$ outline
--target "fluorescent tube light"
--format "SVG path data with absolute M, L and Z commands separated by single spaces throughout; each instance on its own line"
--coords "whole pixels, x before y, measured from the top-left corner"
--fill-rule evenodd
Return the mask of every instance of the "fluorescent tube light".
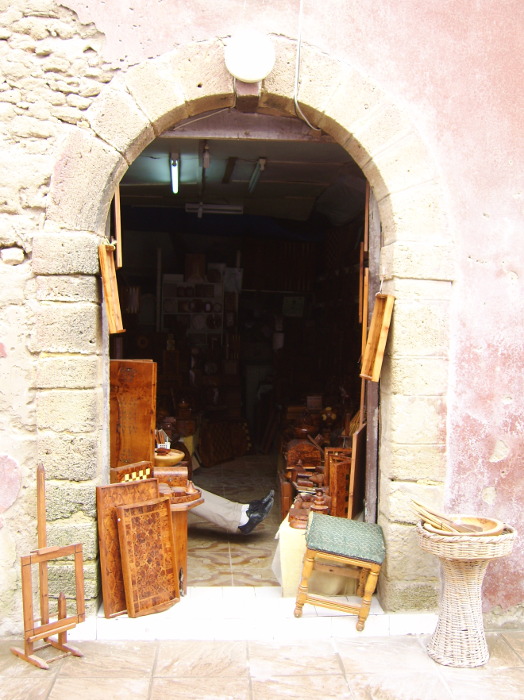
M 243 205 L 215 204 L 192 203 L 187 203 L 184 210 L 188 213 L 196 213 L 199 218 L 201 218 L 202 214 L 218 214 L 241 215 L 243 214 Z
M 179 190 L 179 164 L 179 155 L 173 152 L 170 156 L 170 164 L 171 182 L 171 186 L 173 194 L 177 194 Z

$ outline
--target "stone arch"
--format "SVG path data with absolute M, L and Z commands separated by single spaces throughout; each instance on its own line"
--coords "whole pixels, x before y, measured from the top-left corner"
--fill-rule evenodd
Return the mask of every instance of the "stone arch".
M 415 546 L 413 533 L 406 536 L 406 524 L 414 521 L 409 506 L 410 496 L 429 489 L 441 493 L 444 487 L 448 332 L 448 313 L 452 275 L 451 244 L 438 172 L 431 154 L 406 113 L 390 99 L 384 90 L 350 66 L 306 45 L 302 50 L 300 104 L 308 119 L 335 138 L 361 167 L 376 195 L 382 224 L 381 273 L 385 290 L 397 296 L 394 322 L 382 379 L 382 409 L 380 459 L 380 518 L 388 543 L 394 544 L 384 570 L 382 591 L 388 610 L 424 607 L 434 601 L 435 575 L 433 565 L 405 554 Z M 182 47 L 128 69 L 104 90 L 86 113 L 84 128 L 76 128 L 64 143 L 52 177 L 44 230 L 34 243 L 33 260 L 35 274 L 97 275 L 96 246 L 105 231 L 107 216 L 114 189 L 130 163 L 158 135 L 181 120 L 208 111 L 231 107 L 235 104 L 234 82 L 224 66 L 222 41 L 216 40 Z M 44 333 L 50 309 L 38 309 L 35 352 L 75 353 L 87 376 L 83 397 L 89 396 L 88 408 L 83 407 L 83 432 L 97 436 L 105 409 L 100 377 L 104 370 L 105 339 L 95 298 L 87 321 L 72 326 L 79 338 L 61 344 Z M 274 69 L 263 84 L 258 107 L 269 114 L 294 115 L 294 41 L 276 37 L 277 59 Z M 49 392 L 37 414 L 37 431 L 49 432 L 57 428 L 46 423 L 46 405 L 50 401 Z M 96 479 L 100 479 L 104 440 L 97 439 Z M 96 348 L 84 346 L 86 329 L 95 340 Z M 63 400 L 63 386 L 58 382 L 53 401 Z

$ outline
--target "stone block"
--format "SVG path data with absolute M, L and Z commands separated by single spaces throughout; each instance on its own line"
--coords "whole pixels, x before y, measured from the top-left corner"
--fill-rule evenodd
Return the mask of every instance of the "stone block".
M 86 113 L 86 117 L 95 133 L 121 153 L 130 165 L 141 152 L 155 137 L 154 130 L 144 112 L 139 108 L 131 95 L 126 90 L 116 90 L 112 86 L 107 88 L 94 102 Z M 114 119 L 117 114 L 119 119 Z
M 277 115 L 287 114 L 295 116 L 294 100 L 290 96 L 294 95 L 295 69 L 296 43 L 280 37 L 274 37 L 273 42 L 275 50 L 275 64 L 271 72 L 263 81 L 262 92 L 258 108 L 263 108 L 265 112 L 273 112 Z
M 396 193 L 393 197 L 389 195 L 380 200 L 379 207 L 384 244 L 388 245 L 395 241 L 433 243 L 441 245 L 452 243 L 452 237 L 446 213 L 443 208 L 442 203 L 444 199 L 441 185 L 437 178 L 429 182 L 425 182 Z
M 99 271 L 98 246 L 102 242 L 99 237 L 91 233 L 72 231 L 54 231 L 43 231 L 36 234 L 33 241 L 33 253 L 32 264 L 34 273 L 44 275 L 97 275 Z
M 180 81 L 180 77 L 176 69 L 176 61 L 168 56 L 164 56 L 160 58 L 149 60 L 130 69 L 125 75 L 124 84 L 138 106 L 147 117 L 154 130 L 155 134 L 159 135 L 167 129 L 187 117 L 189 113 Z
M 358 71 L 346 68 L 339 86 L 332 96 L 330 100 L 328 113 L 323 115 L 319 121 L 319 126 L 339 142 L 350 154 L 362 169 L 369 161 L 371 156 L 366 143 L 361 142 L 353 136 L 358 127 L 362 128 L 372 112 L 376 108 L 385 100 L 384 93 L 380 88 L 369 81 Z M 375 185 L 370 178 L 370 184 Z
M 412 499 L 425 503 L 438 510 L 443 509 L 444 491 L 444 485 L 430 480 L 408 481 L 393 481 L 381 474 L 379 482 L 379 510 L 382 517 L 391 522 L 415 524 L 419 518 L 413 510 Z M 379 522 L 383 521 L 381 516 Z
M 74 563 L 66 561 L 63 563 L 51 563 L 48 567 L 49 595 L 56 600 L 61 592 L 65 594 L 67 601 L 67 613 L 72 615 L 76 613 L 75 601 L 76 597 L 75 574 Z M 84 592 L 86 601 L 97 597 L 98 591 L 97 567 L 95 563 L 87 562 L 84 561 L 83 569 L 84 577 Z
M 212 110 L 234 107 L 235 101 L 233 78 L 226 69 L 224 55 L 224 46 L 221 40 L 198 43 L 198 49 L 195 53 L 195 46 L 191 44 L 179 47 L 167 57 L 173 67 L 184 96 L 189 116 Z
M 384 281 L 383 286 L 385 293 L 390 293 L 403 303 L 405 301 L 411 302 L 432 301 L 444 301 L 448 302 L 452 299 L 453 285 L 452 281 L 448 280 L 415 279 L 394 277 Z
M 381 248 L 380 259 L 380 278 L 387 279 L 394 277 L 435 280 L 453 280 L 455 276 L 455 265 L 454 252 L 450 245 L 442 245 L 411 242 L 407 244 L 395 242 Z
M 27 260 L 25 264 L 17 265 L 0 264 L 0 284 L 2 289 L 2 293 L 0 297 L 0 309 L 7 309 L 15 305 L 23 305 L 26 299 L 25 292 L 26 284 L 31 278 L 31 267 Z M 11 330 L 16 329 L 19 333 L 19 327 L 14 326 Z M 16 313 L 24 313 L 21 309 Z M 29 316 L 27 310 L 24 315 Z M 4 314 L 4 321 L 7 320 Z
M 405 299 L 396 298 L 392 320 L 388 338 L 387 349 L 388 354 L 393 357 L 422 357 L 433 358 L 438 357 L 445 359 L 449 350 L 449 303 L 445 301 L 418 300 L 410 302 Z
M 438 562 L 435 557 L 421 549 L 418 543 L 416 528 L 412 525 L 393 523 L 386 521 L 380 523 L 382 527 L 386 546 L 386 558 L 381 571 L 387 579 L 392 580 L 417 582 L 426 581 L 436 581 L 438 577 Z
M 386 396 L 388 410 L 381 410 L 382 422 L 382 433 L 383 439 L 402 444 L 441 444 L 445 442 L 446 432 L 446 406 L 445 399 L 440 397 L 422 397 L 392 394 L 382 391 L 383 401 Z
M 384 150 L 378 153 L 362 167 L 364 174 L 371 184 L 378 202 L 389 194 L 399 192 L 435 179 L 437 175 L 433 160 L 421 137 L 413 131 L 402 138 L 392 143 Z
M 81 302 L 89 302 L 100 303 L 101 299 L 100 286 L 95 276 L 61 276 L 59 275 L 45 276 L 39 275 L 36 280 L 36 298 L 40 301 Z
M 437 610 L 438 600 L 439 584 L 430 582 L 417 582 L 397 580 L 392 581 L 383 576 L 379 576 L 378 593 L 381 604 L 384 610 L 389 613 L 398 612 L 414 612 L 418 611 L 429 612 Z
M 36 360 L 36 388 L 49 389 L 59 388 L 80 389 L 94 388 L 100 385 L 100 358 L 93 356 L 76 355 L 72 357 L 54 355 L 50 357 L 41 356 Z
M 48 546 L 57 546 L 62 547 L 77 543 L 81 543 L 83 547 L 83 557 L 85 561 L 95 561 L 98 554 L 97 529 L 95 520 L 83 522 L 70 521 L 55 521 L 48 524 L 47 531 L 47 538 Z
M 391 480 L 406 481 L 412 481 L 427 480 L 444 482 L 446 475 L 447 465 L 445 444 L 422 444 L 418 445 L 393 443 L 389 441 L 383 440 L 380 447 L 380 473 Z
M 120 153 L 100 139 L 81 129 L 76 129 L 70 133 L 62 147 L 60 156 L 56 162 L 51 182 L 47 212 L 47 221 L 60 227 L 80 231 L 91 231 L 104 235 L 110 203 L 115 187 L 127 169 L 128 164 Z
M 81 485 L 65 481 L 59 482 L 50 482 L 48 481 L 46 485 L 46 503 L 47 519 L 49 523 L 55 520 L 60 520 L 74 516 L 78 517 L 82 515 L 89 518 L 96 518 L 96 492 L 93 484 Z
M 364 117 L 355 126 L 352 135 L 356 141 L 364 146 L 366 151 L 373 158 L 391 146 L 398 140 L 405 137 L 413 131 L 414 125 L 405 113 L 384 97 L 382 101 L 367 110 Z
M 64 353 L 77 353 L 92 354 L 96 349 L 100 323 L 100 310 L 98 305 L 85 303 L 40 303 L 36 310 L 36 321 L 35 330 L 31 342 L 31 349 L 35 352 L 42 351 Z
M 58 432 L 65 431 L 75 433 L 92 432 L 102 419 L 101 392 L 97 390 L 56 389 L 58 390 L 40 390 L 36 396 L 36 406 L 37 424 L 40 430 L 52 430 Z
M 0 251 L 0 258 L 2 262 L 6 265 L 10 265 L 12 266 L 19 265 L 24 262 L 25 256 L 23 249 L 18 247 L 12 247 L 10 248 L 5 248 Z
M 381 384 L 388 393 L 395 394 L 404 394 L 414 396 L 445 396 L 448 390 L 448 378 L 449 364 L 446 359 L 437 357 L 433 358 L 424 358 L 416 357 L 408 358 L 400 356 L 392 358 L 390 362 L 384 363 L 381 374 Z
M 99 432 L 79 435 L 70 433 L 62 433 L 46 432 L 39 430 L 38 435 L 36 449 L 37 458 L 44 466 L 47 478 L 51 480 L 58 479 L 67 479 L 71 481 L 87 481 L 94 480 L 97 476 L 99 471 L 98 467 L 97 456 L 100 449 L 101 437 Z

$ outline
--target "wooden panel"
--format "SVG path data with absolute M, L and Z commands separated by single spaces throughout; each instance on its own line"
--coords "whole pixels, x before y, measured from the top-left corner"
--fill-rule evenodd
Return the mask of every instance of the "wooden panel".
M 330 514 L 339 517 L 346 517 L 348 510 L 349 486 L 350 479 L 351 461 L 347 456 L 333 456 L 331 461 L 329 491 L 331 502 Z
M 362 363 L 361 377 L 375 382 L 379 381 L 383 358 L 388 335 L 395 297 L 391 295 L 381 294 L 377 294 L 375 298 L 375 303 L 367 341 Z
M 134 505 L 116 507 L 127 610 L 130 617 L 135 617 L 167 609 L 180 600 L 177 564 L 169 498 L 165 497 Z
M 126 604 L 116 514 L 116 507 L 118 506 L 148 501 L 159 497 L 157 479 L 148 479 L 97 487 L 97 509 L 102 591 L 104 606 L 104 613 L 106 618 L 126 612 Z
M 142 461 L 154 462 L 157 368 L 157 364 L 149 360 L 110 360 L 110 466 L 113 468 Z
M 352 519 L 358 515 L 363 510 L 364 506 L 366 467 L 366 424 L 364 424 L 352 435 L 352 445 L 351 468 L 349 483 L 349 492 L 347 517 Z
M 121 313 L 118 290 L 113 252 L 115 247 L 111 245 L 100 244 L 98 248 L 106 312 L 107 316 L 109 334 L 115 334 L 124 332 Z
M 142 461 L 130 464 L 110 469 L 110 483 L 114 483 L 127 482 L 131 481 L 149 479 L 154 477 L 153 471 L 153 467 L 150 461 Z
M 330 472 L 332 468 L 332 461 L 333 457 L 342 456 L 347 457 L 345 458 L 350 459 L 351 455 L 351 447 L 326 447 L 324 450 L 324 485 L 328 486 L 330 482 Z

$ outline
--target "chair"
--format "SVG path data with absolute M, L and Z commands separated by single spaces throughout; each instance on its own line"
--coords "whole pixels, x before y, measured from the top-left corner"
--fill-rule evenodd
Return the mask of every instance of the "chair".
M 362 631 L 369 613 L 372 596 L 376 588 L 381 567 L 385 554 L 385 548 L 382 529 L 379 525 L 351 520 L 312 512 L 306 533 L 306 549 L 301 581 L 296 598 L 295 617 L 301 617 L 304 604 L 308 603 L 331 609 L 358 615 L 356 630 Z M 357 594 L 362 600 L 359 606 L 342 603 L 318 594 L 308 593 L 309 578 L 313 570 L 321 571 L 357 579 Z

